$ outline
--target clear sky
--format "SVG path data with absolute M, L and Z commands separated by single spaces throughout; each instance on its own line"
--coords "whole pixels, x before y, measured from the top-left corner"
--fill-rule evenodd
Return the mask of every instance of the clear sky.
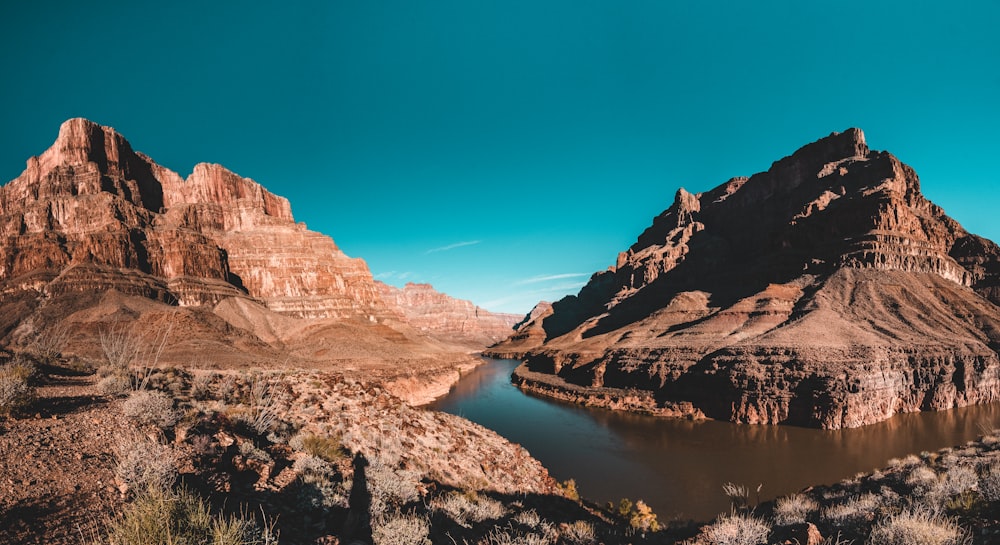
M 365 258 L 376 277 L 396 285 L 415 280 L 496 311 L 526 312 L 539 299 L 552 300 L 578 289 L 591 273 L 611 265 L 681 188 L 704 191 L 734 176 L 754 174 L 807 142 L 854 125 L 864 129 L 872 149 L 889 150 L 918 170 L 925 193 L 972 232 L 1000 241 L 1000 177 L 997 164 L 1000 121 L 1000 3 L 992 1 L 736 2 L 542 0 L 330 0 L 275 3 L 233 2 L 5 2 L 0 9 L 0 181 L 17 177 L 28 157 L 45 150 L 66 118 L 82 116 L 117 129 L 139 150 L 186 176 L 197 162 L 218 162 L 290 199 L 296 219 L 332 237 L 348 255 Z

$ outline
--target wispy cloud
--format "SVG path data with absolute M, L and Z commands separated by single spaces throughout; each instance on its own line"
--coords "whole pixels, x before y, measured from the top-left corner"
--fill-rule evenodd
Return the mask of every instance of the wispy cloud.
M 561 283 L 556 285 L 516 292 L 499 298 L 479 303 L 483 308 L 499 311 L 521 313 L 526 312 L 541 299 L 554 300 L 575 292 L 585 285 L 585 282 L 576 282 L 574 283 Z
M 566 279 L 590 276 L 590 273 L 562 273 L 564 274 L 546 275 L 536 276 L 515 282 L 513 285 L 519 286 Z
M 430 249 L 425 252 L 425 254 L 429 254 L 439 252 L 447 251 L 462 247 L 474 245 L 481 243 L 481 240 L 475 240 L 471 241 L 467 241 L 459 242 L 444 246 Z
M 405 280 L 413 276 L 413 273 L 409 271 L 400 272 L 396 271 L 389 271 L 385 272 L 382 272 L 374 275 L 374 278 L 380 280 L 390 280 L 394 279 L 399 280 Z

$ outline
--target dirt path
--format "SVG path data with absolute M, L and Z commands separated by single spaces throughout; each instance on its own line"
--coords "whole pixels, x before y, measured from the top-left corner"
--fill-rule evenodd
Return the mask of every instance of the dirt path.
M 51 376 L 48 384 L 38 388 L 38 398 L 32 408 L 34 416 L 0 421 L 0 543 L 23 544 L 74 544 L 86 541 L 121 501 L 112 478 L 114 434 L 124 426 L 120 413 L 104 398 L 95 394 L 94 377 L 66 376 Z

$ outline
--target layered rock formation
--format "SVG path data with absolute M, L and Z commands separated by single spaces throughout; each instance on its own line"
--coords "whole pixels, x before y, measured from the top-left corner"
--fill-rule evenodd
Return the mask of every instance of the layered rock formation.
M 466 343 L 473 347 L 480 348 L 494 344 L 510 336 L 515 326 L 522 318 L 517 315 L 491 312 L 481 308 L 469 301 L 457 299 L 436 291 L 430 284 L 407 283 L 402 289 L 380 282 L 376 282 L 383 298 L 390 307 L 398 309 L 409 324 L 429 334 Z
M 834 428 L 859 426 L 886 419 L 899 412 L 938 409 L 1000 400 L 1000 296 L 1000 250 L 995 243 L 969 233 L 921 194 L 917 173 L 889 153 L 870 151 L 860 130 L 852 129 L 811 143 L 751 178 L 735 178 L 703 194 L 679 190 L 673 203 L 608 270 L 595 274 L 579 294 L 554 303 L 552 314 L 540 316 L 494 350 L 527 356 L 528 371 L 553 373 L 568 383 L 595 388 L 636 388 L 652 391 L 664 407 L 691 404 L 691 413 L 749 423 L 788 423 Z
M 114 130 L 83 119 L 71 119 L 62 125 L 56 143 L 39 157 L 31 158 L 24 173 L 0 189 L 0 236 L 5 242 L 0 250 L 0 277 L 7 290 L 32 289 L 53 293 L 112 288 L 183 305 L 214 304 L 226 297 L 247 295 L 277 311 L 303 317 L 340 317 L 358 315 L 383 315 L 387 311 L 364 261 L 346 257 L 329 238 L 294 222 L 288 201 L 270 193 L 254 181 L 239 176 L 218 165 L 198 164 L 187 180 L 153 162 L 148 156 L 134 152 L 128 142 Z M 96 277 L 102 278 L 102 285 L 93 284 Z M 120 274 L 123 269 L 135 274 Z
M 55 143 L 40 156 L 29 159 L 24 173 L 0 188 L 0 337 L 5 342 L 21 342 L 44 327 L 70 315 L 84 332 L 95 323 L 157 315 L 184 321 L 188 344 L 216 349 L 223 344 L 252 362 L 262 358 L 291 358 L 309 362 L 334 361 L 410 369 L 401 361 L 458 361 L 467 366 L 470 339 L 461 323 L 451 326 L 459 311 L 431 305 L 425 312 L 445 312 L 445 317 L 419 316 L 412 327 L 407 321 L 411 310 L 385 303 L 382 287 L 372 277 L 364 260 L 347 257 L 330 238 L 294 222 L 288 201 L 216 164 L 198 164 L 186 179 L 139 153 L 116 131 L 83 119 L 71 119 L 62 125 Z M 452 329 L 432 339 L 418 329 L 443 323 Z M 439 376 L 456 374 L 435 369 L 433 381 L 438 390 Z M 499 318 L 481 315 L 476 324 L 490 324 Z M 155 308 L 128 298 L 154 301 L 166 306 Z M 445 297 L 428 291 L 424 298 Z

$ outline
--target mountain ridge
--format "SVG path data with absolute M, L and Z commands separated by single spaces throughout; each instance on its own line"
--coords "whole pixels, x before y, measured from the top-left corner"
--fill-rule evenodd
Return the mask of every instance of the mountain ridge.
M 997 352 L 1000 342 L 1000 312 L 996 288 L 1000 272 L 1000 251 L 993 242 L 969 233 L 921 194 L 917 173 L 888 152 L 870 151 L 861 129 L 849 129 L 818 140 L 773 163 L 768 171 L 731 180 L 698 195 L 679 189 L 672 203 L 606 271 L 596 273 L 579 293 L 554 303 L 552 314 L 522 326 L 512 339 L 495 347 L 492 352 L 527 356 L 527 370 L 553 375 L 574 388 L 638 388 L 655 394 L 663 410 L 667 402 L 691 405 L 690 413 L 749 423 L 792 423 L 829 428 L 852 427 L 880 421 L 900 411 L 939 409 L 1000 399 Z
M 484 347 L 485 336 L 505 337 L 502 320 L 485 311 L 472 317 L 463 336 L 458 328 L 442 336 L 411 325 L 405 309 L 387 302 L 363 259 L 346 256 L 331 238 L 295 222 L 289 201 L 215 163 L 198 163 L 186 179 L 134 149 L 118 131 L 81 118 L 64 121 L 54 144 L 39 155 L 28 159 L 23 173 L 0 188 L 0 307 L 5 311 L 0 323 L 0 339 L 7 344 L 28 342 L 63 319 L 76 320 L 81 337 L 75 346 L 87 353 L 94 352 L 90 340 L 117 320 L 140 320 L 144 313 L 165 314 L 182 312 L 205 338 L 186 339 L 191 358 L 200 352 L 193 347 L 201 341 L 219 348 L 222 360 L 253 361 L 269 357 L 307 364 L 375 364 L 390 377 L 394 360 L 440 361 L 427 368 L 474 366 L 470 353 Z M 442 301 L 464 307 L 463 302 L 438 294 Z M 141 298 L 163 306 L 157 307 L 128 298 Z M 309 335 L 327 336 L 310 343 Z M 440 379 L 435 377 L 433 389 L 440 390 Z M 103 308 L 101 312 L 81 312 L 88 308 Z M 106 297 L 112 291 L 123 297 Z

